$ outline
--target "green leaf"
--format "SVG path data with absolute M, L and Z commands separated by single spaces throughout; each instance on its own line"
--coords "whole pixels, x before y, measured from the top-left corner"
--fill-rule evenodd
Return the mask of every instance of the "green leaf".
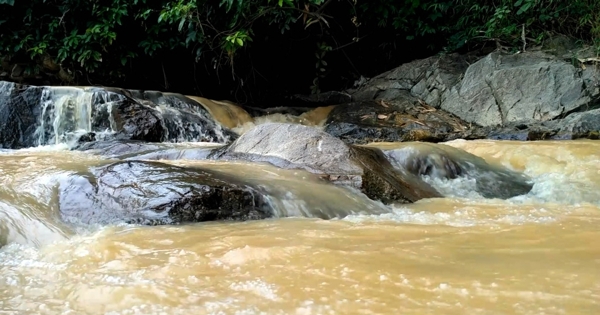
M 236 42 L 241 48 L 243 45 L 244 44 L 242 39 L 238 38 L 236 38 Z
M 93 54 L 93 58 L 97 61 L 102 62 L 102 57 L 100 53 L 100 52 L 95 51 Z
M 177 30 L 181 32 L 182 29 L 185 22 L 185 17 L 183 18 L 181 18 L 178 28 L 179 29 Z
M 6 4 L 12 6 L 14 6 L 14 0 L 0 0 L 0 5 L 2 4 Z
M 522 6 L 520 8 L 517 12 L 517 15 L 520 15 L 528 10 L 531 6 L 531 2 L 528 2 L 526 3 Z

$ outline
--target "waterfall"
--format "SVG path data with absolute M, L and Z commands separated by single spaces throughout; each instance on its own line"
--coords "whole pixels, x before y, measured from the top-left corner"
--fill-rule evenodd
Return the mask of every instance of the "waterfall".
M 96 139 L 102 139 L 117 132 L 116 123 L 113 116 L 112 109 L 114 103 L 124 100 L 125 96 L 103 90 L 83 88 L 62 87 L 56 88 L 44 88 L 40 98 L 41 113 L 35 134 L 37 139 L 36 144 L 41 145 L 66 144 L 71 146 L 78 140 L 81 135 L 92 132 L 96 133 Z

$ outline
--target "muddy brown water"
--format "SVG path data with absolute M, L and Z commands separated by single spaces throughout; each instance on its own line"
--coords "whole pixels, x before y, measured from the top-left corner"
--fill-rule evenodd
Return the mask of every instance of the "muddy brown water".
M 83 170 L 109 161 L 91 154 L 67 151 L 58 146 L 0 152 L 0 245 L 0 310 L 0 314 L 600 314 L 600 142 L 586 141 L 540 142 L 456 141 L 446 144 L 525 173 L 533 178 L 535 185 L 529 194 L 505 200 L 485 199 L 464 191 L 467 186 L 459 179 L 435 183 L 452 197 L 419 201 L 415 204 L 392 206 L 383 214 L 351 214 L 343 219 L 323 220 L 309 217 L 315 202 L 330 202 L 341 207 L 374 206 L 363 199 L 320 185 L 305 173 L 239 163 L 234 166 L 213 162 L 212 166 L 268 183 L 275 182 L 296 195 L 296 203 L 290 206 L 289 217 L 250 222 L 197 224 L 151 227 L 128 225 L 99 227 L 65 225 L 59 219 L 53 178 L 58 175 Z M 209 162 L 180 160 L 167 162 L 179 165 L 192 165 Z M 376 144 L 384 149 L 398 144 Z

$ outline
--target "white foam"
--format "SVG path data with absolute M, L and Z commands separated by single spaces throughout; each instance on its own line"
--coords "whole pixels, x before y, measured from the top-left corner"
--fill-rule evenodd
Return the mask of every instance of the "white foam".
M 392 212 L 378 215 L 350 215 L 342 220 L 359 223 L 378 221 L 385 221 L 409 224 L 426 225 L 444 225 L 458 227 L 487 226 L 497 227 L 502 224 L 515 225 L 521 225 L 529 223 L 546 224 L 551 222 L 555 222 L 558 218 L 558 214 L 550 212 L 542 208 L 524 209 L 516 205 L 513 207 L 506 207 L 506 204 L 501 205 L 502 211 L 486 212 L 480 209 L 481 205 L 485 206 L 499 201 L 483 200 L 478 207 L 477 203 L 465 200 L 463 205 L 448 212 L 435 212 L 437 203 L 431 202 L 431 211 L 420 211 L 412 209 L 406 206 L 392 206 Z

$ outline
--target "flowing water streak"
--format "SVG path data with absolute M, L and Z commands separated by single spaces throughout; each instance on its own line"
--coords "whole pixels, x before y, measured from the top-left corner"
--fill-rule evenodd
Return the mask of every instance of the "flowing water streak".
M 70 239 L 36 244 L 14 242 L 0 249 L 0 311 L 10 314 L 418 314 L 596 314 L 600 312 L 600 229 L 600 143 L 591 141 L 544 142 L 454 141 L 447 144 L 526 173 L 534 179 L 534 190 L 525 196 L 505 200 L 462 197 L 458 196 L 427 200 L 410 205 L 396 206 L 392 213 L 376 215 L 353 215 L 341 220 L 322 220 L 307 218 L 291 218 L 239 223 L 219 223 L 156 227 L 110 226 L 83 233 L 65 233 Z M 35 212 L 27 210 L 16 191 L 29 194 L 31 205 L 47 196 L 43 179 L 105 163 L 101 158 L 75 152 L 20 151 L 0 153 L 0 196 L 14 211 L 24 213 L 40 222 L 53 222 L 53 209 L 40 202 Z M 247 169 L 250 180 L 280 183 L 298 179 L 266 175 L 265 169 Z M 40 239 L 44 234 L 27 224 L 22 224 L 25 234 Z M 313 196 L 323 196 L 319 186 L 305 185 Z M 182 160 L 170 163 L 192 166 L 199 162 Z M 227 165 L 214 164 L 227 172 Z

